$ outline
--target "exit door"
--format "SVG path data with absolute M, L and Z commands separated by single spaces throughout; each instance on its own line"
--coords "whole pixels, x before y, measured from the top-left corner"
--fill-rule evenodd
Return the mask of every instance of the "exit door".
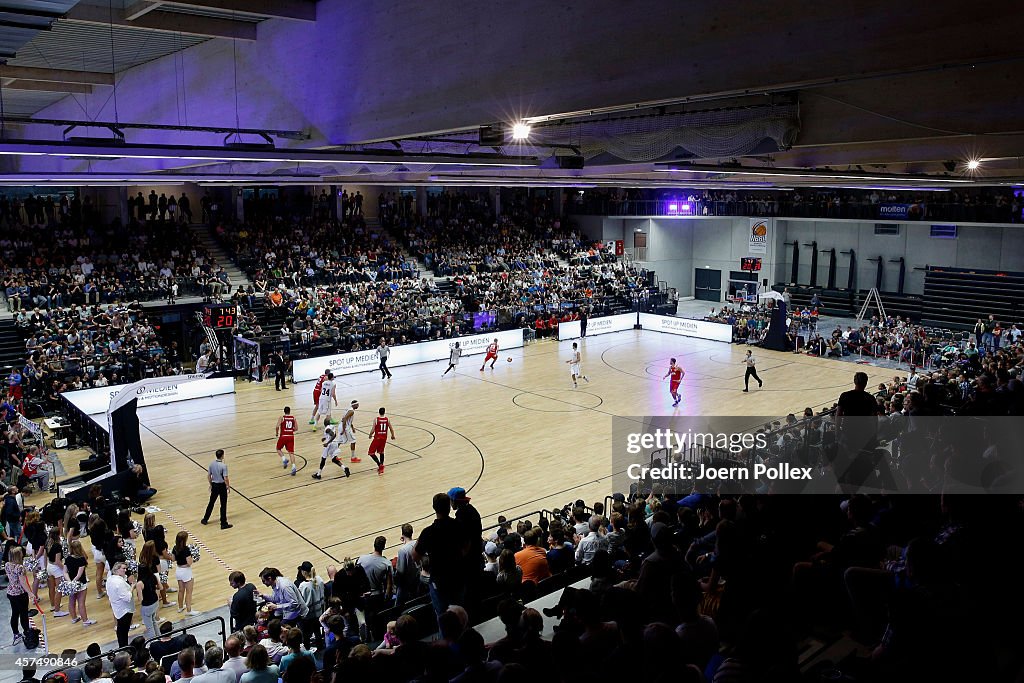
M 703 300 L 717 302 L 721 302 L 721 270 L 703 269 L 699 268 L 695 270 L 694 284 L 695 282 L 695 293 L 694 295 L 697 300 Z

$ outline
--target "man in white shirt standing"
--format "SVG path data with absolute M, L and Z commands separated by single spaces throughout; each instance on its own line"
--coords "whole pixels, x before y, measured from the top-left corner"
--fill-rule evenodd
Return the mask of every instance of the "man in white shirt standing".
M 126 577 L 126 567 L 123 562 L 116 562 L 106 580 L 105 588 L 116 623 L 116 632 L 119 647 L 126 647 L 129 642 L 128 636 L 134 613 L 134 601 L 136 593 L 141 593 L 142 583 L 137 583 L 138 590 L 133 589 Z

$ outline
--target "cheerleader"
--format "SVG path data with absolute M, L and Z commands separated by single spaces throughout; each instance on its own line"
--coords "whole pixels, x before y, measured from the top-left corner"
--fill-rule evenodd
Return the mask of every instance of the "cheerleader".
M 177 592 L 177 589 L 169 588 L 168 583 L 169 571 L 173 558 L 169 551 L 164 526 L 156 524 L 155 513 L 147 513 L 144 518 L 142 535 L 146 542 L 153 541 L 159 558 L 158 575 L 160 582 L 160 590 L 161 606 L 167 606 L 171 604 L 167 599 L 167 593 Z
M 97 621 L 88 618 L 86 602 L 88 586 L 88 561 L 80 541 L 76 539 L 70 542 L 69 555 L 65 564 L 67 580 L 58 586 L 58 590 L 64 588 L 63 592 L 69 596 L 69 607 L 73 624 L 83 620 L 83 625 L 87 627 L 93 625 Z
M 65 578 L 64 555 L 60 530 L 59 526 L 51 528 L 48 536 L 46 550 L 46 570 L 50 601 L 55 617 L 61 617 L 68 616 L 70 612 L 61 610 L 62 596 L 57 590 L 57 586 Z
M 192 610 L 192 596 L 194 583 L 192 566 L 194 561 L 192 551 L 188 544 L 188 532 L 180 531 L 177 535 L 172 554 L 176 563 L 176 577 L 178 585 L 178 591 L 177 600 L 179 613 L 186 612 L 191 616 L 198 616 L 200 612 Z
M 102 599 L 106 594 L 104 590 L 107 559 L 104 552 L 105 548 L 109 546 L 112 540 L 112 535 L 109 531 L 106 524 L 99 515 L 93 514 L 90 518 L 89 533 L 96 570 L 97 599 Z
M 158 572 L 160 559 L 154 541 L 150 540 L 143 545 L 138 561 L 138 580 L 143 586 L 141 596 L 141 607 L 142 621 L 146 629 L 146 639 L 154 639 L 160 636 L 157 627 L 157 613 L 160 607 L 158 596 L 159 581 Z
M 27 569 L 33 574 L 32 593 L 35 602 L 39 601 L 39 583 L 46 578 L 46 547 L 47 537 L 45 525 L 42 521 L 38 510 L 33 510 L 26 513 L 25 518 L 24 537 L 28 541 L 29 557 L 26 563 Z
M 63 521 L 63 534 L 65 551 L 69 553 L 70 547 L 70 541 L 80 539 L 81 533 L 81 528 L 78 521 L 79 507 L 72 503 L 67 509 Z

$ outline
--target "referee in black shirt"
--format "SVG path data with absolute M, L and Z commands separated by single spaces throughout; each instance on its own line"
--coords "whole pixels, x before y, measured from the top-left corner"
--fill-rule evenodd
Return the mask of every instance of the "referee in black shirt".
M 746 356 L 743 360 L 746 366 L 744 381 L 745 387 L 743 391 L 748 393 L 749 389 L 749 381 L 752 376 L 758 383 L 759 388 L 763 386 L 763 382 L 758 376 L 756 370 L 756 360 L 752 353 L 748 348 Z

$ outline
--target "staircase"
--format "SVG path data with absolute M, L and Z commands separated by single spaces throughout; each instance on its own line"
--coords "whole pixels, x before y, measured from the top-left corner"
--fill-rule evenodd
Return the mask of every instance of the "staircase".
M 9 318 L 0 320 L 0 368 L 5 375 L 9 372 L 10 368 L 16 365 L 20 368 L 25 362 L 25 344 L 13 320 Z
M 227 252 L 217 241 L 211 232 L 210 227 L 203 224 L 191 224 L 190 228 L 196 235 L 200 243 L 209 253 L 216 262 L 224 267 L 229 276 L 233 293 L 238 286 L 247 286 L 252 284 L 245 273 L 239 269 Z
M 424 263 L 408 251 L 402 241 L 381 226 L 377 217 L 365 217 L 364 219 L 368 231 L 373 231 L 387 235 L 390 240 L 395 244 L 406 259 L 414 264 L 414 268 L 419 272 L 419 278 L 426 278 L 431 279 L 436 277 L 433 271 L 427 269 Z

